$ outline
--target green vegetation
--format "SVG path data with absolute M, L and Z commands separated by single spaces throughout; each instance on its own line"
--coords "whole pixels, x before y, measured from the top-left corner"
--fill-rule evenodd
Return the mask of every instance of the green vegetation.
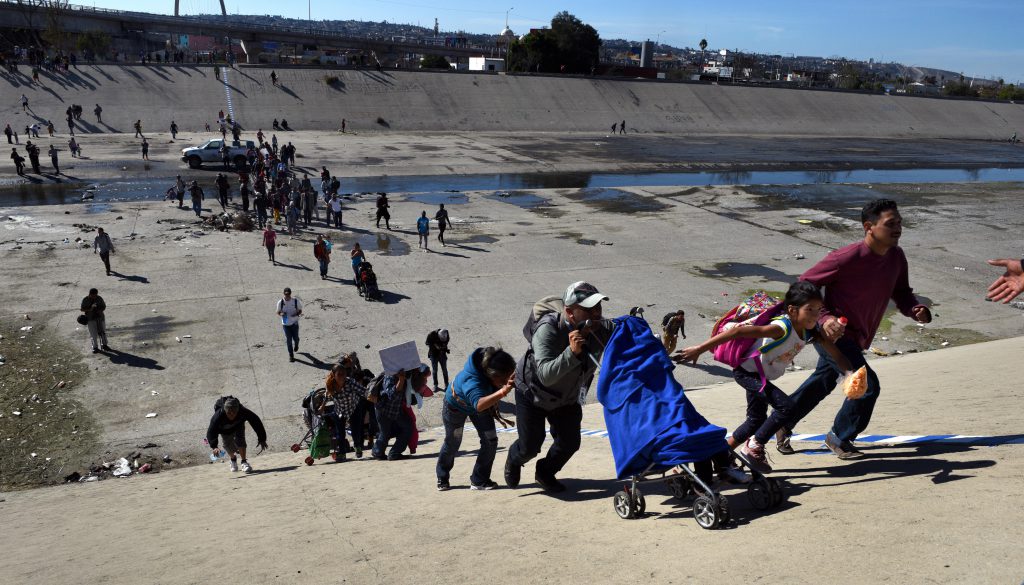
M 108 50 L 111 45 L 111 38 L 109 34 L 97 31 L 89 31 L 79 36 L 76 45 L 78 50 L 84 52 L 89 52 L 98 57 L 105 57 Z
M 513 41 L 508 49 L 508 71 L 533 72 L 591 73 L 598 64 L 601 41 L 596 30 L 569 13 L 564 11 L 555 15 L 551 22 L 551 28 L 532 32 L 520 40 Z
M 444 56 L 438 55 L 427 55 L 422 58 L 420 65 L 421 69 L 438 69 L 447 70 L 451 69 L 451 64 Z

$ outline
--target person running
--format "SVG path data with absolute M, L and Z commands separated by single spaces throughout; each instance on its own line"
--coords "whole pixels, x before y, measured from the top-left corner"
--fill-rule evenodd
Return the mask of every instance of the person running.
M 116 253 L 112 240 L 103 228 L 97 228 L 97 234 L 94 240 L 94 254 L 98 252 L 105 267 L 107 276 L 111 275 L 111 270 L 109 257 L 111 253 Z
M 243 406 L 237 398 L 229 396 L 218 402 L 208 427 L 206 439 L 215 456 L 220 454 L 220 444 L 229 457 L 229 470 L 236 473 L 239 469 L 236 453 L 241 459 L 241 470 L 245 473 L 251 473 L 253 469 L 247 460 L 246 452 L 245 423 L 248 422 L 257 436 L 257 446 L 263 449 L 267 449 L 267 436 L 263 423 L 257 415 Z
M 829 340 L 821 335 L 815 327 L 823 306 L 822 293 L 818 287 L 806 281 L 798 281 L 790 286 L 784 300 L 785 311 L 765 325 L 734 326 L 696 346 L 687 347 L 674 356 L 678 361 L 695 363 L 700 355 L 736 338 L 759 339 L 760 357 L 748 359 L 733 371 L 734 380 L 746 391 L 747 404 L 746 420 L 726 439 L 731 450 L 742 444 L 741 451 L 750 461 L 753 467 L 763 474 L 771 472 L 763 446 L 782 427 L 793 405 L 791 399 L 772 382 L 782 376 L 807 343 L 817 343 L 826 350 L 845 375 L 850 375 L 850 363 Z M 774 409 L 770 417 L 766 414 L 770 404 Z M 755 359 L 760 361 L 760 371 Z
M 378 196 L 376 203 L 376 228 L 379 229 L 379 225 L 382 218 L 385 219 L 386 229 L 391 230 L 389 222 L 391 216 L 388 210 L 390 206 L 387 199 L 387 194 L 382 192 Z
M 429 251 L 429 225 L 430 221 L 427 215 L 426 211 L 422 211 L 421 216 L 417 221 L 417 229 L 419 237 L 419 247 Z
M 283 290 L 283 298 L 278 301 L 276 305 L 276 312 L 281 318 L 282 325 L 285 335 L 287 348 L 290 362 L 295 362 L 294 353 L 298 351 L 299 347 L 299 318 L 302 314 L 302 304 L 300 299 L 291 296 L 291 289 L 287 287 Z
M 494 417 L 489 411 L 497 406 L 500 401 L 514 390 L 515 359 L 501 348 L 483 347 L 475 350 L 468 359 L 465 366 L 445 392 L 442 407 L 442 419 L 445 431 L 445 437 L 436 463 L 437 491 L 446 491 L 450 489 L 450 474 L 462 442 L 464 426 L 467 418 L 471 421 L 480 438 L 480 447 L 470 480 L 471 490 L 492 490 L 499 484 L 490 479 L 491 471 L 497 448 L 498 441 Z
M 90 336 L 92 347 L 92 353 L 98 353 L 101 349 L 105 351 L 110 351 L 105 328 L 105 310 L 106 306 L 102 297 L 98 293 L 98 289 L 90 288 L 88 296 L 83 298 L 80 308 L 87 320 L 87 326 Z M 103 342 L 98 345 L 98 341 Z
M 546 455 L 536 462 L 535 480 L 546 492 L 557 493 L 565 491 L 566 487 L 555 477 L 579 448 L 581 439 L 582 404 L 594 376 L 602 350 L 592 337 L 604 342 L 609 334 L 602 325 L 602 302 L 609 300 L 592 285 L 581 281 L 569 285 L 562 298 L 564 309 L 543 314 L 536 322 L 531 321 L 530 346 L 518 362 L 515 379 L 516 389 L 516 418 L 518 438 L 509 449 L 504 471 L 506 485 L 513 488 L 519 486 L 522 467 L 540 453 L 549 427 L 553 442 Z M 589 329 L 581 328 L 588 321 L 595 323 Z
M 266 222 L 266 227 L 263 233 L 262 240 L 262 246 L 266 248 L 268 255 L 268 261 L 270 261 L 276 266 L 276 262 L 274 254 L 275 252 L 277 234 L 271 222 Z
M 133 125 L 135 132 L 135 138 L 143 137 L 141 120 L 139 118 Z
M 327 279 L 331 250 L 332 246 L 329 240 L 325 240 L 319 233 L 313 247 L 314 257 L 319 263 L 321 279 L 325 280 Z
M 180 175 L 176 175 L 175 185 L 174 187 L 178 204 L 178 209 L 183 208 L 183 203 L 184 195 L 186 191 L 186 185 Z
M 435 215 L 435 219 L 438 225 L 438 239 L 442 246 L 445 247 L 444 234 L 446 227 L 453 227 L 447 211 L 444 206 L 444 204 L 440 204 L 438 210 Z
M 438 365 L 443 372 L 444 388 L 448 388 L 449 378 L 447 367 L 447 358 L 450 351 L 448 346 L 450 339 L 448 329 L 437 329 L 429 333 L 425 341 L 428 351 L 428 357 L 431 362 L 431 369 L 433 373 L 434 390 L 440 392 L 443 388 L 438 386 Z
M 196 180 L 193 180 L 189 188 L 190 195 L 193 209 L 197 217 L 201 217 L 202 205 L 205 196 L 203 191 Z
M 906 256 L 898 244 L 902 233 L 902 219 L 896 202 L 888 199 L 877 199 L 866 204 L 860 214 L 865 236 L 863 240 L 833 251 L 800 277 L 824 289 L 824 308 L 818 322 L 824 337 L 833 342 L 850 363 L 852 369 L 867 368 L 867 390 L 863 397 L 854 400 L 845 399 L 824 442 L 839 459 L 850 459 L 864 456 L 852 442 L 868 425 L 881 388 L 878 377 L 865 360 L 862 352 L 869 348 L 890 301 L 894 301 L 901 313 L 921 323 L 930 323 L 931 311 L 918 300 L 910 286 Z M 792 453 L 790 437 L 796 424 L 835 388 L 842 369 L 823 347 L 816 346 L 819 358 L 815 371 L 791 396 L 794 406 L 783 427 L 777 434 L 777 449 L 784 454 Z

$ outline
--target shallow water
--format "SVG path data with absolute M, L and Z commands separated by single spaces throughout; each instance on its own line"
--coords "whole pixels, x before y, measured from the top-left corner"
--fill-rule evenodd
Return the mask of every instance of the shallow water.
M 816 185 L 838 183 L 935 183 L 1024 181 L 1024 168 L 939 169 L 931 168 L 884 170 L 869 169 L 842 171 L 785 171 L 666 173 L 526 173 L 470 175 L 351 177 L 343 179 L 343 190 L 357 193 L 408 193 L 410 199 L 430 205 L 441 203 L 463 203 L 469 201 L 463 191 L 494 191 L 501 193 L 535 189 L 614 189 L 619 187 L 733 185 Z M 92 193 L 96 200 L 121 200 L 125 201 L 161 199 L 174 180 L 168 178 L 124 181 L 100 181 L 92 183 L 31 183 L 0 188 L 0 205 L 30 205 L 71 203 L 80 201 L 83 194 Z M 502 197 L 498 199 L 525 207 L 543 205 L 526 199 L 526 194 L 513 194 L 518 201 Z M 205 189 L 207 181 L 201 181 Z

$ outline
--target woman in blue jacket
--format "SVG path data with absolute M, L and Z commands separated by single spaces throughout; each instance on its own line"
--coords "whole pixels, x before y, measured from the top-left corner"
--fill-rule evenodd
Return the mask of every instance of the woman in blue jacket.
M 480 436 L 480 448 L 470 481 L 472 490 L 490 490 L 498 486 L 489 478 L 498 443 L 494 417 L 489 413 L 504 397 L 514 390 L 513 380 L 516 363 L 512 356 L 498 347 L 476 348 L 469 358 L 464 368 L 446 389 L 442 410 L 442 418 L 445 430 L 445 440 L 440 452 L 436 468 L 438 492 L 450 489 L 449 477 L 457 453 L 461 445 L 465 421 L 468 417 Z

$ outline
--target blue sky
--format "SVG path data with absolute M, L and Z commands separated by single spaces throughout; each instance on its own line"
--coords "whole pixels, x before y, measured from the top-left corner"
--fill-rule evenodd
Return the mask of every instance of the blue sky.
M 658 39 L 676 46 L 696 46 L 702 37 L 707 38 L 710 47 L 783 54 L 833 56 L 890 61 L 962 72 L 968 76 L 1003 78 L 1008 82 L 1024 82 L 1024 3 L 1020 0 L 781 0 L 774 2 L 740 0 L 708 2 L 677 0 L 592 1 L 566 0 L 562 2 L 507 0 L 501 3 L 460 0 L 309 0 L 314 18 L 386 21 L 432 26 L 436 16 L 443 30 L 463 30 L 480 33 L 501 31 L 509 7 L 509 24 L 516 33 L 547 24 L 556 11 L 567 10 L 597 29 L 602 38 Z M 226 0 L 228 11 L 307 18 L 307 1 Z M 99 7 L 172 13 L 175 0 L 97 0 L 94 4 Z M 218 0 L 180 0 L 183 13 L 219 12 Z

